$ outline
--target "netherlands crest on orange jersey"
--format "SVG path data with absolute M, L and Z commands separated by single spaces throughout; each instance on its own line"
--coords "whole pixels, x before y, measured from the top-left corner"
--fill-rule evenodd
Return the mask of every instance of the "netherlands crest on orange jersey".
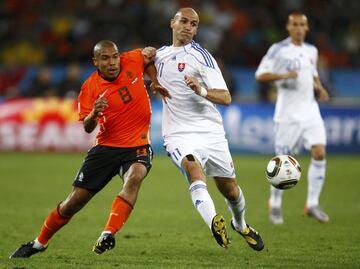
M 185 68 L 185 63 L 178 63 L 178 69 L 181 73 Z

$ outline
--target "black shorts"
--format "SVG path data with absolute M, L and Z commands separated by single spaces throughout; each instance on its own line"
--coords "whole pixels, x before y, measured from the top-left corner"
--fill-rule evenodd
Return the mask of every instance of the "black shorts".
M 146 168 L 148 172 L 150 171 L 152 164 L 153 153 L 150 145 L 146 145 L 132 148 L 121 148 L 97 145 L 89 150 L 87 155 L 73 183 L 73 186 L 84 188 L 92 191 L 97 192 L 104 188 L 111 179 L 117 174 L 119 174 L 121 178 L 123 176 L 133 163 L 142 163 Z

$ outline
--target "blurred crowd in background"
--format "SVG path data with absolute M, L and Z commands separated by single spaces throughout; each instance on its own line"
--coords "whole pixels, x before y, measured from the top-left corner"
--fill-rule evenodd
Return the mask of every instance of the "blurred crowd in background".
M 271 44 L 287 37 L 285 27 L 287 16 L 291 11 L 300 10 L 308 15 L 310 30 L 307 40 L 317 46 L 320 54 L 319 61 L 325 76 L 329 76 L 328 69 L 360 69 L 360 0 L 255 0 L 241 1 L 235 0 L 207 1 L 195 0 L 191 1 L 143 0 L 85 0 L 77 1 L 69 0 L 57 1 L 35 0 L 1 0 L 0 5 L 0 96 L 6 97 L 23 96 L 62 96 L 76 97 L 83 80 L 93 69 L 91 65 L 92 50 L 95 43 L 102 39 L 110 39 L 117 43 L 121 51 L 147 46 L 159 47 L 171 44 L 172 39 L 169 21 L 180 6 L 193 6 L 200 14 L 200 27 L 195 40 L 210 51 L 218 60 L 230 88 L 236 91 L 231 75 L 230 67 L 256 67 Z

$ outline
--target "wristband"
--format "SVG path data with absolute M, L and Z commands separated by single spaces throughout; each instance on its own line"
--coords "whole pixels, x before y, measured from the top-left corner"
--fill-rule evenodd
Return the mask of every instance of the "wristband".
M 208 91 L 203 87 L 201 87 L 200 90 L 199 95 L 203 97 L 203 98 L 207 98 L 206 97 L 208 93 Z

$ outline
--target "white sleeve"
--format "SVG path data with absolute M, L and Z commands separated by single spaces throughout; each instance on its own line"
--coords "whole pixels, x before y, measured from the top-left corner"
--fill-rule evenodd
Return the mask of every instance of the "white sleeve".
M 214 68 L 199 63 L 200 67 L 200 73 L 201 77 L 205 84 L 207 89 L 223 89 L 228 90 L 226 83 L 219 68 L 217 63 L 213 57 L 212 59 L 214 64 Z
M 256 76 L 266 73 L 275 73 L 275 68 L 274 68 L 276 60 L 276 51 L 276 45 L 272 45 L 266 54 L 262 59 L 255 73 L 255 77 Z

